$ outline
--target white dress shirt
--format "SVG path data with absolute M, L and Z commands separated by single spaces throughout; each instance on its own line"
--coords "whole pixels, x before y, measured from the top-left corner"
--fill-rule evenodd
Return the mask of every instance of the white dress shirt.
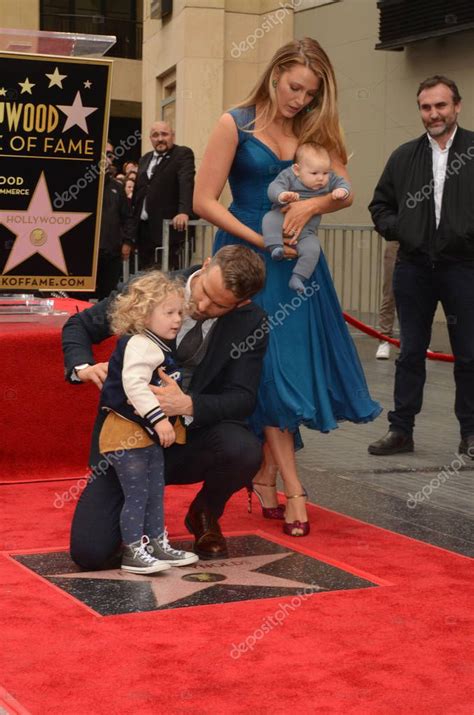
M 190 316 L 187 316 L 184 320 L 180 330 L 177 336 L 177 347 L 188 331 L 193 328 L 197 321 Z M 191 282 L 201 273 L 202 268 L 191 275 L 188 279 L 185 288 L 185 298 L 188 303 L 191 299 Z M 203 321 L 202 326 L 203 339 L 205 339 L 209 331 L 218 318 L 210 318 Z
M 188 332 L 193 328 L 197 321 L 190 316 L 187 316 L 184 320 L 180 330 L 177 336 L 176 343 L 178 348 L 181 341 Z M 201 273 L 202 268 L 191 275 L 188 279 L 185 288 L 185 298 L 187 303 L 189 303 L 191 299 L 191 282 Z M 210 318 L 203 321 L 202 328 L 203 339 L 204 339 L 218 318 Z M 184 422 L 187 427 L 193 422 L 193 417 L 189 416 L 184 416 Z
M 434 196 L 436 224 L 437 229 L 440 221 L 442 201 L 446 174 L 448 156 L 449 150 L 453 142 L 457 129 L 457 124 L 453 133 L 447 143 L 445 149 L 442 149 L 436 140 L 427 133 L 428 139 L 432 148 L 432 161 L 434 185 Z
M 159 154 L 158 152 L 154 151 L 146 171 L 149 180 L 151 179 L 156 167 L 162 160 L 164 156 L 164 153 Z M 145 196 L 142 206 L 140 217 L 141 220 L 146 221 L 149 217 L 146 208 L 146 198 Z

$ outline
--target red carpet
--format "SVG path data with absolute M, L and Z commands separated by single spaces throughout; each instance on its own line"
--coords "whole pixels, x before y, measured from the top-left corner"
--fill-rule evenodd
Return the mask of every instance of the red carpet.
M 308 539 L 291 539 L 282 535 L 279 525 L 246 513 L 244 493 L 235 496 L 222 522 L 226 533 L 256 532 L 379 584 L 375 588 L 327 592 L 311 596 L 239 658 L 231 657 L 232 645 L 246 642 L 273 613 L 292 598 L 259 600 L 128 615 L 100 617 L 57 588 L 11 559 L 8 553 L 66 549 L 73 503 L 55 509 L 55 500 L 67 483 L 0 486 L 0 549 L 6 553 L 0 555 L 0 705 L 8 712 L 47 715 L 192 713 L 198 715 L 213 713 L 320 713 L 470 715 L 474 709 L 473 631 L 472 606 L 474 594 L 473 563 L 469 559 L 315 507 L 310 509 L 313 528 Z M 183 535 L 182 519 L 195 488 L 177 487 L 167 491 L 167 513 L 171 537 Z
M 86 471 L 91 429 L 97 411 L 98 391 L 94 385 L 73 386 L 65 381 L 61 345 L 61 327 L 23 323 L 19 324 L 0 324 L 0 347 L 2 358 L 2 370 L 0 374 L 0 393 L 1 397 L 0 424 L 1 443 L 0 454 L 0 483 L 15 481 L 26 481 L 78 476 Z M 88 304 L 80 301 L 68 300 L 56 300 L 56 309 L 71 312 L 84 309 Z M 109 340 L 97 347 L 96 356 L 97 361 L 107 360 L 113 346 L 113 341 Z

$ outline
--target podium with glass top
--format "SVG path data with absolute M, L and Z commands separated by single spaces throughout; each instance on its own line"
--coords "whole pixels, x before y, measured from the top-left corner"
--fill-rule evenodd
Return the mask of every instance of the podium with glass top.
M 57 32 L 11 29 L 0 28 L 0 52 L 50 55 L 68 57 L 102 57 L 116 42 L 116 37 L 112 35 L 95 35 Z
M 0 155 L 2 159 L 0 182 L 0 295 L 2 299 L 1 317 L 20 309 L 22 295 L 58 294 L 94 291 L 96 278 L 104 176 L 107 164 L 105 155 L 110 105 L 112 60 L 102 56 L 117 42 L 114 36 L 8 29 L 0 29 L 0 56 L 2 63 L 0 82 Z M 48 314 L 47 304 L 39 304 L 32 310 L 34 303 L 21 306 L 22 315 Z M 17 300 L 6 300 L 8 294 L 17 295 Z

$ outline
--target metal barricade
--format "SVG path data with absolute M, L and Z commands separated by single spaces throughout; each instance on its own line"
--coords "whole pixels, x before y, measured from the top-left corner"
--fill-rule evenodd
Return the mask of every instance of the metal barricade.
M 364 322 L 375 325 L 377 321 L 382 291 L 384 242 L 372 225 L 321 224 L 318 230 L 318 237 L 322 246 L 342 308 Z M 188 221 L 188 227 L 195 227 L 195 236 L 190 236 L 187 229 L 180 258 L 180 268 L 202 263 L 206 257 L 212 255 L 212 247 L 216 228 L 208 222 L 201 219 Z M 169 270 L 171 220 L 163 220 L 163 246 L 155 248 L 155 261 L 163 271 Z M 134 272 L 138 272 L 138 259 L 136 251 L 134 257 Z
M 373 325 L 377 322 L 382 293 L 384 241 L 372 225 L 321 224 L 318 229 L 318 236 L 329 267 L 342 308 L 362 321 Z
M 128 259 L 123 259 L 122 264 L 122 278 L 123 282 L 128 282 L 131 276 L 137 274 L 139 270 L 138 260 L 139 260 L 138 252 L 135 250 Z M 133 257 L 133 264 L 131 268 L 130 264 L 131 260 Z
M 179 268 L 184 268 L 194 264 L 202 263 L 206 257 L 211 255 L 213 242 L 216 229 L 213 225 L 206 221 L 201 219 L 188 221 L 188 227 L 186 231 L 182 250 L 180 254 L 180 263 Z M 169 271 L 170 241 L 170 227 L 172 224 L 172 220 L 163 220 L 163 237 L 162 246 L 155 249 L 155 262 L 161 264 L 161 270 L 165 271 Z M 189 227 L 195 227 L 195 236 L 190 236 Z M 161 253 L 161 261 L 158 260 Z

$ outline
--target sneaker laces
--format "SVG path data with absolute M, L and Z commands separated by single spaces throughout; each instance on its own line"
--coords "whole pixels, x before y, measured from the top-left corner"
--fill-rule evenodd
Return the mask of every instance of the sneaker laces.
M 156 560 L 147 550 L 147 546 L 150 542 L 149 538 L 145 535 L 143 535 L 139 546 L 134 549 L 133 557 L 142 559 L 146 564 L 152 565 Z
M 170 554 L 174 556 L 179 556 L 185 553 L 184 551 L 173 549 L 169 543 L 168 538 L 168 532 L 166 526 L 162 535 L 158 537 L 158 541 L 161 547 L 165 552 Z

